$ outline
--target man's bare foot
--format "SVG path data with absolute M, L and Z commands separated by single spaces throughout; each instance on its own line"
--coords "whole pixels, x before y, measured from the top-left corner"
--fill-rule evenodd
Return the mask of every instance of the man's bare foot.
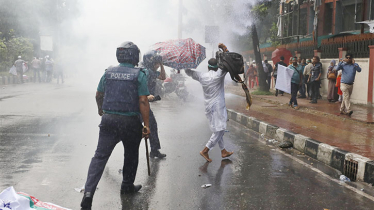
M 208 155 L 209 150 L 206 146 L 200 153 L 200 155 L 204 157 L 208 162 L 212 162 L 212 161 L 209 157 L 209 153 Z
M 221 152 L 222 158 L 226 158 L 232 155 L 233 153 L 234 152 L 229 152 L 225 149 L 221 150 Z

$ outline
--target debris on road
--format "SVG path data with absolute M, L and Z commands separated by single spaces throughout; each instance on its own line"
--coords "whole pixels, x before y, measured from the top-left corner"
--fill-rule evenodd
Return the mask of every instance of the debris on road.
M 83 193 L 85 188 L 84 187 L 83 185 L 81 188 L 74 188 L 74 190 L 80 193 Z M 98 187 L 97 186 L 96 190 L 100 189 Z
M 74 188 L 74 190 L 80 193 L 84 192 L 84 186 L 80 187 L 82 188 Z
M 299 155 L 301 154 L 297 155 L 299 157 L 307 157 L 304 155 Z
M 293 147 L 293 146 L 292 142 L 288 141 L 286 141 L 279 144 L 280 149 L 281 148 L 289 148 Z
M 13 187 L 8 187 L 8 188 L 1 192 L 0 195 L 0 209 L 9 210 L 15 209 L 19 209 L 26 210 L 30 209 L 59 210 L 71 210 L 52 203 L 44 202 L 41 201 L 36 198 L 35 197 L 22 192 L 17 193 Z
M 341 175 L 340 178 L 341 181 L 346 182 L 350 182 L 351 180 L 347 177 L 345 175 Z
M 274 139 L 271 139 L 266 142 L 270 143 L 277 143 L 278 141 Z
M 205 184 L 201 186 L 201 187 L 205 189 L 211 187 L 213 185 L 211 184 Z

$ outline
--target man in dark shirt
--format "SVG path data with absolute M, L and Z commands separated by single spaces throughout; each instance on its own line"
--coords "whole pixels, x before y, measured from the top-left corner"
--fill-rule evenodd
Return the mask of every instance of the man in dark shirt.
M 318 56 L 314 56 L 312 62 L 313 66 L 311 69 L 311 70 L 308 81 L 311 85 L 312 97 L 312 101 L 309 103 L 317 103 L 317 98 L 318 100 L 319 94 L 320 80 L 322 69 L 322 64 L 320 63 L 320 59 Z
M 300 96 L 297 98 L 306 98 L 306 90 L 305 85 L 304 78 L 302 78 L 302 83 L 299 90 Z M 298 64 L 302 66 L 302 77 L 304 74 L 304 70 L 307 64 L 306 63 L 306 59 L 304 58 L 299 57 L 298 60 Z
M 273 68 L 268 62 L 268 60 L 264 60 L 264 63 L 267 68 L 267 81 L 269 89 L 271 88 L 271 77 L 273 72 Z
M 282 55 L 280 58 L 280 61 L 275 64 L 275 67 L 273 73 L 275 83 L 276 85 L 277 75 L 278 65 L 281 65 L 287 67 L 288 65 L 284 62 L 284 58 Z M 276 89 L 275 97 L 276 96 L 278 96 L 278 89 Z M 281 91 L 279 91 L 282 96 L 283 96 L 283 91 L 279 90 Z
M 164 67 L 162 63 L 162 57 L 156 51 L 152 50 L 145 53 L 143 57 L 143 64 L 148 74 L 148 87 L 150 94 L 147 99 L 151 102 L 154 101 L 156 92 L 157 79 L 162 80 L 166 80 L 166 75 Z M 152 158 L 163 158 L 167 156 L 164 154 L 159 151 L 161 148 L 160 142 L 158 134 L 158 127 L 156 119 L 154 114 L 151 109 L 149 115 L 150 126 L 151 132 L 149 140 L 150 140 L 150 145 L 151 149 L 150 156 Z M 159 67 L 162 71 L 157 71 Z

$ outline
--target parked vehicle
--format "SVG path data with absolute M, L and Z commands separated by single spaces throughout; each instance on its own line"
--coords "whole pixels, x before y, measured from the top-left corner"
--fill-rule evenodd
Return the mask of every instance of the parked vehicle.
M 176 70 L 172 70 L 170 77 L 169 77 L 165 79 L 163 84 L 164 90 L 164 94 L 167 95 L 171 93 L 175 92 L 178 97 L 185 101 L 186 101 L 189 95 L 185 85 L 185 77 L 181 74 L 176 72 Z

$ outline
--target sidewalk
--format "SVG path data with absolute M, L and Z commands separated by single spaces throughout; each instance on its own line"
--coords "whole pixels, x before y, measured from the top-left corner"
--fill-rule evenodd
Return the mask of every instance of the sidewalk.
M 373 108 L 355 105 L 352 108 L 354 112 L 352 117 L 344 116 L 339 116 L 339 103 L 330 103 L 326 100 L 319 100 L 317 104 L 310 104 L 309 100 L 303 99 L 297 100 L 301 109 L 295 110 L 287 105 L 290 97 L 289 94 L 276 97 L 272 95 L 266 96 L 259 96 L 253 95 L 253 103 L 250 110 L 245 110 L 246 105 L 245 101 L 244 92 L 237 86 L 226 86 L 226 103 L 228 111 L 228 118 L 252 130 L 260 133 L 270 139 L 274 139 L 280 142 L 289 141 L 293 143 L 293 148 L 310 157 L 318 160 L 336 169 L 354 181 L 362 181 L 374 185 L 374 140 L 372 139 L 374 130 L 374 124 L 372 124 L 373 114 Z
M 229 87 L 225 90 L 227 94 L 226 99 L 227 108 L 247 116 L 256 118 L 260 121 L 306 136 L 321 142 L 349 152 L 358 154 L 368 158 L 374 161 L 374 108 L 357 105 L 352 105 L 353 114 L 351 117 L 345 116 L 339 116 L 339 108 L 340 104 L 336 103 L 330 103 L 326 100 L 318 100 L 318 104 L 310 104 L 308 99 L 298 99 L 300 110 L 294 110 L 287 105 L 289 101 L 290 96 L 286 94 L 276 97 L 274 95 L 264 96 L 260 96 L 252 95 L 253 99 L 253 103 L 250 110 L 245 110 L 245 102 L 241 88 L 237 86 Z

